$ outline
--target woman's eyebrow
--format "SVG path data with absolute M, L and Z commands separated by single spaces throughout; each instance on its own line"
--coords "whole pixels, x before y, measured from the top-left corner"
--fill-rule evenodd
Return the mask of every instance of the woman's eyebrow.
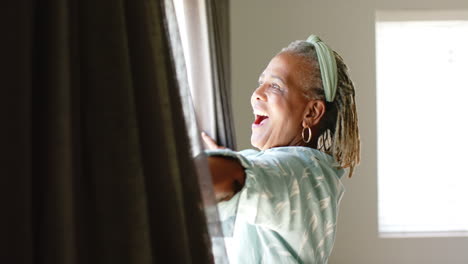
M 284 84 L 286 84 L 284 80 L 284 78 L 283 80 L 280 76 L 276 75 L 271 75 L 270 74 L 271 78 L 276 79 L 280 81 Z M 265 74 L 263 73 L 259 76 L 259 80 L 263 79 L 265 76 Z
M 285 83 L 285 81 L 279 76 L 275 75 L 271 75 L 272 78 L 280 80 L 284 85 Z

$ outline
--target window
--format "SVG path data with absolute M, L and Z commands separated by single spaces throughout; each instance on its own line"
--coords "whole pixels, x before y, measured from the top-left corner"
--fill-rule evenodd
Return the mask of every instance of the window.
M 379 233 L 383 236 L 456 236 L 468 234 L 468 171 L 466 167 L 468 152 L 468 12 L 403 12 L 378 12 L 376 21 L 377 85 L 378 181 Z
M 206 131 L 209 135 L 214 135 L 216 123 L 213 114 L 215 112 L 213 100 L 213 88 L 210 58 L 210 52 L 206 8 L 206 1 L 200 0 L 193 1 L 173 0 L 175 10 L 178 24 L 179 32 L 182 44 L 187 73 L 188 80 L 191 93 L 191 98 L 195 111 L 197 124 L 201 130 Z
M 190 97 L 194 108 L 198 127 L 209 134 L 220 145 L 235 149 L 234 131 L 230 98 L 230 50 L 229 45 L 230 41 L 229 24 L 229 0 L 197 0 L 191 1 L 173 0 L 182 44 L 189 85 L 191 93 Z M 200 137 L 198 132 L 191 137 Z

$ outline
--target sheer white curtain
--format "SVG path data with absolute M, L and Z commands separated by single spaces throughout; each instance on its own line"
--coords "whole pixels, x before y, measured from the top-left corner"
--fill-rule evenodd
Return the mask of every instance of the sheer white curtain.
M 169 24 L 172 35 L 172 48 L 176 62 L 177 72 L 181 89 L 182 100 L 187 123 L 188 133 L 192 144 L 191 148 L 195 161 L 205 207 L 205 214 L 207 218 L 209 232 L 211 237 L 213 255 L 216 263 L 228 263 L 224 242 L 224 237 L 222 233 L 213 192 L 211 180 L 205 157 L 202 153 L 203 147 L 200 141 L 200 131 L 203 130 L 217 140 L 219 144 L 233 147 L 233 135 L 230 127 L 223 124 L 232 122 L 225 112 L 230 113 L 229 99 L 226 95 L 227 86 L 219 83 L 226 83 L 228 72 L 218 71 L 220 67 L 217 65 L 219 57 L 216 57 L 212 47 L 216 45 L 208 31 L 214 27 L 207 24 L 214 22 L 207 11 L 211 9 L 204 0 L 187 1 L 177 0 L 166 0 L 173 1 L 176 15 Z
M 216 120 L 214 116 L 214 98 L 211 68 L 207 20 L 206 8 L 206 4 L 204 0 L 187 1 L 179 0 L 174 0 L 175 7 L 186 65 L 188 79 L 193 105 L 195 110 L 197 123 L 200 129 L 206 132 L 213 137 L 215 137 L 216 126 Z
M 229 0 L 197 0 L 191 1 L 173 0 L 175 6 L 185 60 L 189 85 L 197 122 L 200 129 L 206 132 L 211 136 L 221 145 L 235 149 L 235 140 L 230 95 L 230 67 Z

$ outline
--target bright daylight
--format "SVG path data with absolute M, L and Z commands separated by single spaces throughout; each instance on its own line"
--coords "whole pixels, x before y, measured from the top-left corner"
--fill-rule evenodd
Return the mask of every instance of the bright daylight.
M 463 168 L 467 165 L 468 133 L 467 117 L 468 113 L 468 21 L 432 21 L 386 22 L 376 23 L 377 60 L 378 158 L 379 230 L 381 235 L 414 235 L 418 236 L 463 235 L 468 231 L 468 193 L 465 188 L 468 184 L 468 171 Z

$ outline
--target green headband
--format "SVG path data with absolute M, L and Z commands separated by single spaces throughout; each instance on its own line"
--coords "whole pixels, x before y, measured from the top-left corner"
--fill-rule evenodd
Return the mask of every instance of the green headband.
M 329 47 L 316 36 L 311 34 L 307 40 L 307 42 L 311 43 L 315 48 L 317 55 L 319 65 L 325 94 L 326 101 L 331 102 L 333 101 L 336 93 L 337 87 L 337 69 L 335 57 L 332 49 Z

